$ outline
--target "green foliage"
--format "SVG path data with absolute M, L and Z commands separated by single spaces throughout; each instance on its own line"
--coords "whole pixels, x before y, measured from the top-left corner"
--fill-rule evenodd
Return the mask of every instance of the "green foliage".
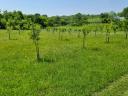
M 116 16 L 116 13 L 111 12 L 109 13 L 101 13 L 100 16 L 102 20 L 102 23 L 108 23 L 108 24 L 112 23 L 112 22 Z
M 38 24 L 32 24 L 32 30 L 31 39 L 35 40 L 39 40 L 39 36 L 41 28 L 42 27 Z
M 107 13 L 101 13 L 102 23 L 108 23 L 109 21 L 108 17 L 109 19 L 109 17 Z
M 19 30 L 17 26 L 18 25 L 19 25 L 21 30 L 30 30 L 30 26 L 31 27 L 29 23 L 31 22 L 29 19 L 31 18 L 32 21 L 34 20 L 34 23 L 40 24 L 42 28 L 50 27 L 63 26 L 68 25 L 79 26 L 84 25 L 88 23 L 87 18 L 87 16 L 80 13 L 74 15 L 68 16 L 55 16 L 49 17 L 46 15 L 41 15 L 37 13 L 33 15 L 26 15 L 24 14 L 20 11 L 15 11 L 11 12 L 5 11 L 1 14 L 0 12 L 0 29 L 5 29 L 6 27 L 6 23 L 4 23 L 8 21 L 8 19 L 11 19 L 13 24 L 13 26 L 12 26 L 14 30 Z
M 121 11 L 120 15 L 126 18 L 128 18 L 128 7 L 124 8 L 122 12 Z
M 109 24 L 113 22 L 116 22 L 117 21 L 116 17 L 117 18 L 120 20 L 119 14 L 117 14 L 114 12 L 113 11 L 108 13 L 102 13 L 99 15 L 87 15 L 79 13 L 73 15 L 67 16 L 55 16 L 49 17 L 46 15 L 41 15 L 38 13 L 32 15 L 28 15 L 24 14 L 20 11 L 12 11 L 14 12 L 2 11 L 4 12 L 0 12 L 0 29 L 5 29 L 6 27 L 6 21 L 7 23 L 8 19 L 12 19 L 11 20 L 13 24 L 12 23 L 12 28 L 15 30 L 20 30 L 18 29 L 25 30 L 30 30 L 31 25 L 30 24 L 33 20 L 34 18 L 34 23 L 40 24 L 42 28 L 51 27 L 68 26 L 83 26 L 88 24 L 92 24 L 92 23 L 96 24 L 99 23 L 97 24 L 107 23 Z M 123 14 L 122 16 L 126 17 L 127 12 L 127 8 L 126 7 L 122 13 Z M 16 26 L 19 25 L 19 27 Z M 31 17 L 31 21 L 30 19 Z M 119 21 L 118 23 L 120 23 Z
M 75 26 L 81 26 L 88 23 L 87 20 L 87 16 L 80 13 L 78 13 L 74 15 L 73 18 L 72 23 L 73 21 L 72 25 Z

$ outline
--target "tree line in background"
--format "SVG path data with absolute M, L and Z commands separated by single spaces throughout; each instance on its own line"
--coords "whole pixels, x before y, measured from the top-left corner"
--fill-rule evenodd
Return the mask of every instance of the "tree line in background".
M 119 20 L 123 19 L 122 17 L 126 18 L 127 20 L 128 14 L 128 6 L 127 8 L 123 8 L 125 9 L 120 13 L 116 14 L 118 13 L 112 12 L 106 13 L 102 13 L 99 15 L 87 15 L 79 13 L 75 14 L 76 15 L 64 16 L 55 16 L 49 17 L 46 15 L 41 15 L 37 13 L 33 15 L 28 15 L 24 14 L 20 11 L 15 11 L 11 12 L 5 11 L 0 11 L 0 29 L 8 29 L 8 27 L 9 25 L 11 29 L 16 30 L 27 30 L 31 29 L 31 26 L 32 22 L 36 23 L 40 25 L 41 25 L 42 28 L 51 27 L 64 26 L 68 25 L 66 26 L 80 26 L 85 25 L 91 23 L 110 23 L 115 20 L 116 23 L 117 19 L 119 19 Z M 95 21 L 91 22 L 88 20 L 93 18 L 100 18 L 100 21 Z
M 42 28 L 48 27 L 63 26 L 68 25 L 72 25 L 76 26 L 86 24 L 87 22 L 87 16 L 80 13 L 70 16 L 55 16 L 49 17 L 46 15 L 41 15 L 37 13 L 33 15 L 26 15 L 24 14 L 20 11 L 12 11 L 14 12 L 2 11 L 4 12 L 0 12 L 0 29 L 7 29 L 7 26 L 12 26 L 10 27 L 14 30 L 22 29 L 20 30 L 27 30 L 31 29 L 31 26 L 32 22 L 36 23 L 41 25 Z

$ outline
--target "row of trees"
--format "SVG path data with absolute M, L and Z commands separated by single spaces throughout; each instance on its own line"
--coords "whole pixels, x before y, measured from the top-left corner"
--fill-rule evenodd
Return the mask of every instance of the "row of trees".
M 48 31 L 55 33 L 53 32 L 57 32 L 59 37 L 59 40 L 63 40 L 64 39 L 63 35 L 66 31 L 67 33 L 68 31 L 69 35 L 72 35 L 72 31 L 74 34 L 74 32 L 76 33 L 77 31 L 78 35 L 77 35 L 79 39 L 81 34 L 82 35 L 83 41 L 83 48 L 84 48 L 88 47 L 86 45 L 86 39 L 89 33 L 94 32 L 94 33 L 96 37 L 98 31 L 99 32 L 106 33 L 105 38 L 107 39 L 105 39 L 108 44 L 110 41 L 110 33 L 112 32 L 116 33 L 117 31 L 121 31 L 125 32 L 126 36 L 126 40 L 128 37 L 128 22 L 126 19 L 125 21 L 121 21 L 117 23 L 103 24 L 96 24 L 94 25 L 90 24 L 85 26 L 77 27 L 51 27 L 49 28 L 48 26 L 47 31 L 50 32 Z M 40 38 L 39 37 L 41 30 L 41 25 L 33 22 L 35 22 L 34 20 L 36 19 L 31 20 L 34 21 L 30 24 L 31 28 L 31 39 L 32 39 L 36 49 L 36 55 L 37 61 L 44 60 L 44 57 L 40 56 L 39 46 L 39 42 Z M 12 32 L 11 27 L 8 27 L 7 32 L 8 30 L 9 37 L 9 41 L 11 37 L 10 34 Z M 9 24 L 8 26 L 10 26 Z
M 96 37 L 97 33 L 101 32 L 101 33 L 105 34 L 105 39 L 106 43 L 109 43 L 110 41 L 111 32 L 112 33 L 116 34 L 118 32 L 123 32 L 125 33 L 125 37 L 127 40 L 128 36 L 128 20 L 126 19 L 122 21 L 119 21 L 113 22 L 106 24 L 89 24 L 85 26 L 73 27 L 57 27 L 47 28 L 47 31 L 55 33 L 53 32 L 57 32 L 59 37 L 59 40 L 63 40 L 64 39 L 63 35 L 66 31 L 67 33 L 68 31 L 69 35 L 72 35 L 72 33 L 76 33 L 78 34 L 77 36 L 79 39 L 80 35 L 82 35 L 83 39 L 83 48 L 87 48 L 86 47 L 85 41 L 88 34 L 93 32 Z

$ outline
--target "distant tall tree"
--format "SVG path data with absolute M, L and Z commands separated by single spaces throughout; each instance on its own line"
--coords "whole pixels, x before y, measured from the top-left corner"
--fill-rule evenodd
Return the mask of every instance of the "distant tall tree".
M 121 11 L 120 15 L 126 18 L 127 20 L 128 18 L 128 7 L 127 7 L 125 8 L 124 8 L 122 12 Z
M 0 9 L 0 29 L 5 29 L 6 25 L 6 21 L 3 17 L 3 13 L 2 15 L 1 11 Z
M 67 25 L 68 24 L 66 20 L 63 18 L 61 18 L 60 21 L 60 25 L 63 26 Z
M 47 16 L 41 16 L 38 18 L 38 22 L 36 22 L 42 26 L 40 27 L 46 28 L 48 24 Z
M 54 27 L 62 25 L 61 24 L 61 18 L 58 16 L 53 16 L 49 18 L 48 19 L 48 25 L 53 27 L 54 25 Z
M 72 21 L 73 19 L 73 25 L 76 26 L 80 26 L 87 23 L 87 16 L 80 13 L 78 13 L 72 16 L 73 17 Z
M 102 20 L 102 23 L 111 23 L 111 18 L 108 13 L 101 13 L 100 16 Z
M 128 36 L 128 20 L 124 20 L 126 21 L 122 21 L 122 28 L 125 33 L 125 37 L 127 40 Z

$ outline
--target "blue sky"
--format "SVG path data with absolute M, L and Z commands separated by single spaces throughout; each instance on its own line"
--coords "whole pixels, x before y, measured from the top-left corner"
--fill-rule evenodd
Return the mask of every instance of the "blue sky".
M 58 15 L 69 15 L 74 14 L 80 12 L 80 13 L 89 14 L 97 14 L 103 12 L 115 11 L 117 12 L 122 11 L 123 8 L 128 6 L 128 0 L 0 0 L 0 9 L 3 10 L 13 11 L 14 10 L 19 10 L 23 11 L 23 13 L 31 14 L 35 13 L 46 14 L 49 16 Z

